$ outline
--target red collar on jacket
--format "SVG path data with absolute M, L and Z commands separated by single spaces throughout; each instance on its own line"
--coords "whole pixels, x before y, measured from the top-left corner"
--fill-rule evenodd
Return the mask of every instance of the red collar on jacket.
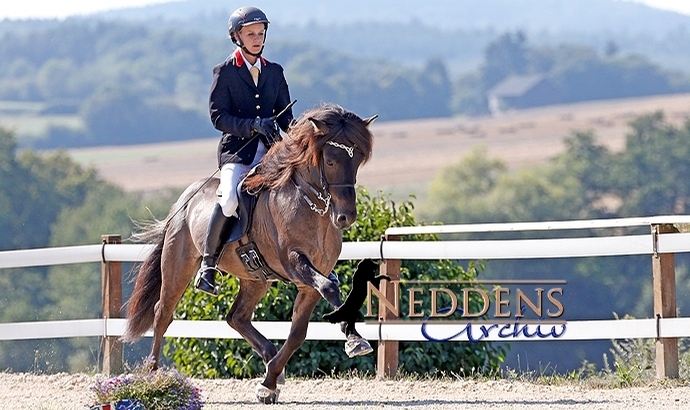
M 242 53 L 240 49 L 239 48 L 234 52 L 235 60 L 236 60 L 235 64 L 237 67 L 241 67 L 244 63 L 244 58 Z M 262 65 L 266 67 L 266 60 L 261 56 L 260 55 L 259 60 L 260 60 Z

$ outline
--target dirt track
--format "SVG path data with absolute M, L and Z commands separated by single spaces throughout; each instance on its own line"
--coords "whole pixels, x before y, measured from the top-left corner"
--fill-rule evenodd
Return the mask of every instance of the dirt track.
M 358 176 L 359 183 L 373 192 L 380 189 L 388 192 L 402 190 L 406 196 L 430 181 L 442 167 L 456 163 L 478 145 L 486 146 L 491 157 L 499 157 L 512 169 L 543 162 L 562 151 L 564 138 L 576 131 L 593 131 L 598 140 L 612 150 L 619 150 L 624 146 L 626 133 L 630 132 L 629 122 L 643 114 L 663 111 L 667 121 L 679 125 L 690 116 L 690 94 L 676 95 L 594 102 L 555 106 L 511 112 L 497 117 L 469 118 L 445 118 L 390 122 L 377 121 L 372 126 L 375 142 L 372 160 L 362 168 Z M 119 147 L 106 147 L 70 150 L 75 159 L 82 164 L 96 166 L 103 177 L 130 191 L 159 189 L 166 186 L 183 187 L 196 180 L 211 175 L 216 169 L 215 151 L 218 139 L 214 137 L 188 141 Z
M 288 380 L 280 396 L 279 404 L 274 406 L 255 404 L 253 391 L 258 380 L 195 380 L 194 384 L 201 389 L 206 409 L 304 409 L 336 410 L 351 409 L 440 409 L 447 410 L 463 408 L 481 409 L 690 409 L 690 387 L 661 387 L 660 383 L 652 387 L 609 389 L 586 388 L 578 385 L 560 386 L 548 386 L 522 382 L 501 380 L 497 381 L 378 381 L 354 379 Z M 0 373 L 0 410 L 19 409 L 49 410 L 84 409 L 92 397 L 89 388 L 93 385 L 94 377 L 81 374 L 36 375 Z

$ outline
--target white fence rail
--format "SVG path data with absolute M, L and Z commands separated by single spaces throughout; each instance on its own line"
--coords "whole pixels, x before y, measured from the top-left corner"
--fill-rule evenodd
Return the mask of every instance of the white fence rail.
M 655 253 L 654 235 L 632 235 L 585 238 L 571 238 L 512 240 L 450 241 L 414 242 L 393 241 L 375 242 L 352 242 L 344 244 L 339 260 L 356 260 L 365 258 L 382 259 L 423 260 L 452 259 L 470 260 L 475 259 L 527 259 L 635 255 L 651 255 Z M 68 247 L 7 251 L 0 252 L 0 268 L 17 268 L 108 261 L 135 262 L 143 261 L 152 249 L 152 245 L 105 244 Z M 673 235 L 659 236 L 656 249 L 656 253 L 679 253 L 690 252 L 690 233 L 678 233 Z
M 690 337 L 690 318 L 667 318 L 661 319 L 607 320 L 575 321 L 567 322 L 567 330 L 555 340 L 569 341 L 578 340 L 600 340 L 650 338 L 681 338 Z M 19 340 L 87 337 L 119 337 L 123 335 L 125 327 L 125 319 L 112 318 L 108 319 L 92 319 L 6 323 L 0 324 L 0 340 Z M 418 322 L 399 323 L 359 323 L 356 328 L 362 336 L 373 341 L 429 341 L 429 337 L 456 342 L 470 340 L 466 332 L 458 335 L 467 325 L 460 324 L 429 323 L 425 325 L 426 337 L 422 330 L 422 325 Z M 198 321 L 174 320 L 164 336 L 176 338 L 241 339 L 240 335 L 227 325 L 226 321 Z M 309 326 L 306 340 L 345 340 L 338 325 L 320 322 L 312 322 Z M 290 322 L 259 321 L 252 324 L 270 340 L 284 340 L 289 330 Z M 507 338 L 498 336 L 496 331 L 481 339 L 483 341 L 505 342 Z M 536 337 L 526 337 L 522 332 L 510 337 L 508 341 L 534 341 Z M 471 334 L 482 335 L 481 323 L 472 324 Z M 529 324 L 528 333 L 533 333 L 536 325 Z M 153 333 L 149 332 L 143 336 L 151 337 Z M 548 324 L 549 329 L 554 325 Z
M 394 373 L 398 363 L 385 363 L 397 354 L 397 345 L 388 342 L 436 340 L 461 341 L 514 341 L 543 339 L 554 340 L 584 340 L 638 338 L 657 338 L 657 356 L 662 357 L 665 364 L 656 368 L 660 377 L 677 375 L 677 338 L 690 337 L 690 318 L 675 318 L 675 290 L 672 254 L 690 252 L 690 233 L 666 234 L 674 224 L 690 224 L 690 216 L 660 216 L 655 217 L 581 221 L 566 221 L 527 223 L 455 225 L 391 228 L 386 231 L 386 240 L 379 242 L 356 242 L 344 243 L 340 260 L 371 258 L 385 260 L 382 269 L 398 269 L 389 262 L 402 260 L 475 259 L 523 259 L 634 255 L 651 255 L 654 268 L 655 319 L 578 321 L 569 322 L 561 330 L 551 325 L 510 323 L 497 325 L 490 329 L 481 323 L 390 323 L 383 316 L 380 322 L 358 324 L 358 330 L 365 337 L 379 342 L 379 367 L 387 367 L 388 376 Z M 0 252 L 0 268 L 14 268 L 95 262 L 141 262 L 152 251 L 153 245 L 104 244 L 100 245 L 77 246 Z M 19 340 L 49 338 L 100 337 L 111 340 L 124 334 L 124 319 L 104 312 L 104 318 L 97 319 L 40 322 L 0 323 L 0 340 Z M 573 230 L 578 229 L 615 229 L 650 225 L 650 234 L 570 238 L 513 240 L 441 241 L 426 242 L 398 240 L 403 236 L 430 233 L 434 234 Z M 174 321 L 165 337 L 241 338 L 224 321 Z M 344 340 L 338 326 L 326 323 L 310 323 L 307 340 Z M 288 332 L 290 322 L 255 322 L 256 327 L 271 340 L 283 340 Z M 656 270 L 655 259 L 671 257 L 671 271 Z

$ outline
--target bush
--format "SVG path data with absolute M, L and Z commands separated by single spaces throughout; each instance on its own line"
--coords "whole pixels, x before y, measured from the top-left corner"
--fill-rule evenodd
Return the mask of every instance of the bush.
M 214 339 L 177 339 L 168 339 L 164 349 L 165 355 L 172 360 L 180 371 L 190 376 L 212 378 L 235 377 L 256 377 L 264 374 L 265 368 L 261 360 L 244 340 Z M 451 372 L 463 374 L 467 368 L 476 373 L 481 372 L 492 373 L 497 371 L 505 356 L 505 350 L 486 342 L 472 344 L 459 342 L 438 343 L 424 342 L 400 342 L 400 361 L 407 373 L 434 373 Z M 291 375 L 311 377 L 321 375 L 343 374 L 355 369 L 362 373 L 374 373 L 377 354 L 361 357 L 349 358 L 344 354 L 342 341 L 306 341 L 286 365 L 286 372 Z M 416 226 L 412 213 L 414 206 L 410 200 L 397 204 L 384 195 L 373 196 L 361 187 L 358 191 L 357 205 L 359 216 L 357 222 L 343 233 L 344 241 L 377 241 L 389 226 Z M 226 277 L 221 283 L 221 293 L 217 299 L 211 299 L 189 287 L 177 307 L 176 318 L 192 320 L 223 320 L 233 301 L 238 289 L 237 279 Z M 468 281 L 476 278 L 483 266 L 472 262 L 466 270 L 452 261 L 402 261 L 401 279 L 426 279 Z M 293 284 L 275 283 L 258 305 L 253 320 L 290 321 L 293 302 L 297 291 Z M 353 274 L 358 261 L 340 261 L 335 269 L 341 281 L 341 291 L 344 296 L 349 292 Z M 323 300 L 316 306 L 311 320 L 320 320 L 321 316 L 333 309 Z M 407 312 L 407 299 L 404 295 L 401 299 L 400 312 Z M 427 235 L 413 239 L 438 240 L 434 236 Z

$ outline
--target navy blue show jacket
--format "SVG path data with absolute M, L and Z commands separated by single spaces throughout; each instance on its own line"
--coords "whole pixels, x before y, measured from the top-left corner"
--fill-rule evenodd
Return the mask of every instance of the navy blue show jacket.
M 244 65 L 244 59 L 239 48 L 224 62 L 214 67 L 212 84 L 209 102 L 211 120 L 215 128 L 223 133 L 218 146 L 218 162 L 219 168 L 228 163 L 241 163 L 247 165 L 254 159 L 260 141 L 258 137 L 250 141 L 252 121 L 257 117 L 264 118 L 270 117 L 282 111 L 290 102 L 289 88 L 285 78 L 282 66 L 260 57 L 261 69 L 258 85 L 254 84 L 248 69 Z M 293 118 L 292 110 L 290 109 L 276 120 L 282 130 L 286 131 Z

